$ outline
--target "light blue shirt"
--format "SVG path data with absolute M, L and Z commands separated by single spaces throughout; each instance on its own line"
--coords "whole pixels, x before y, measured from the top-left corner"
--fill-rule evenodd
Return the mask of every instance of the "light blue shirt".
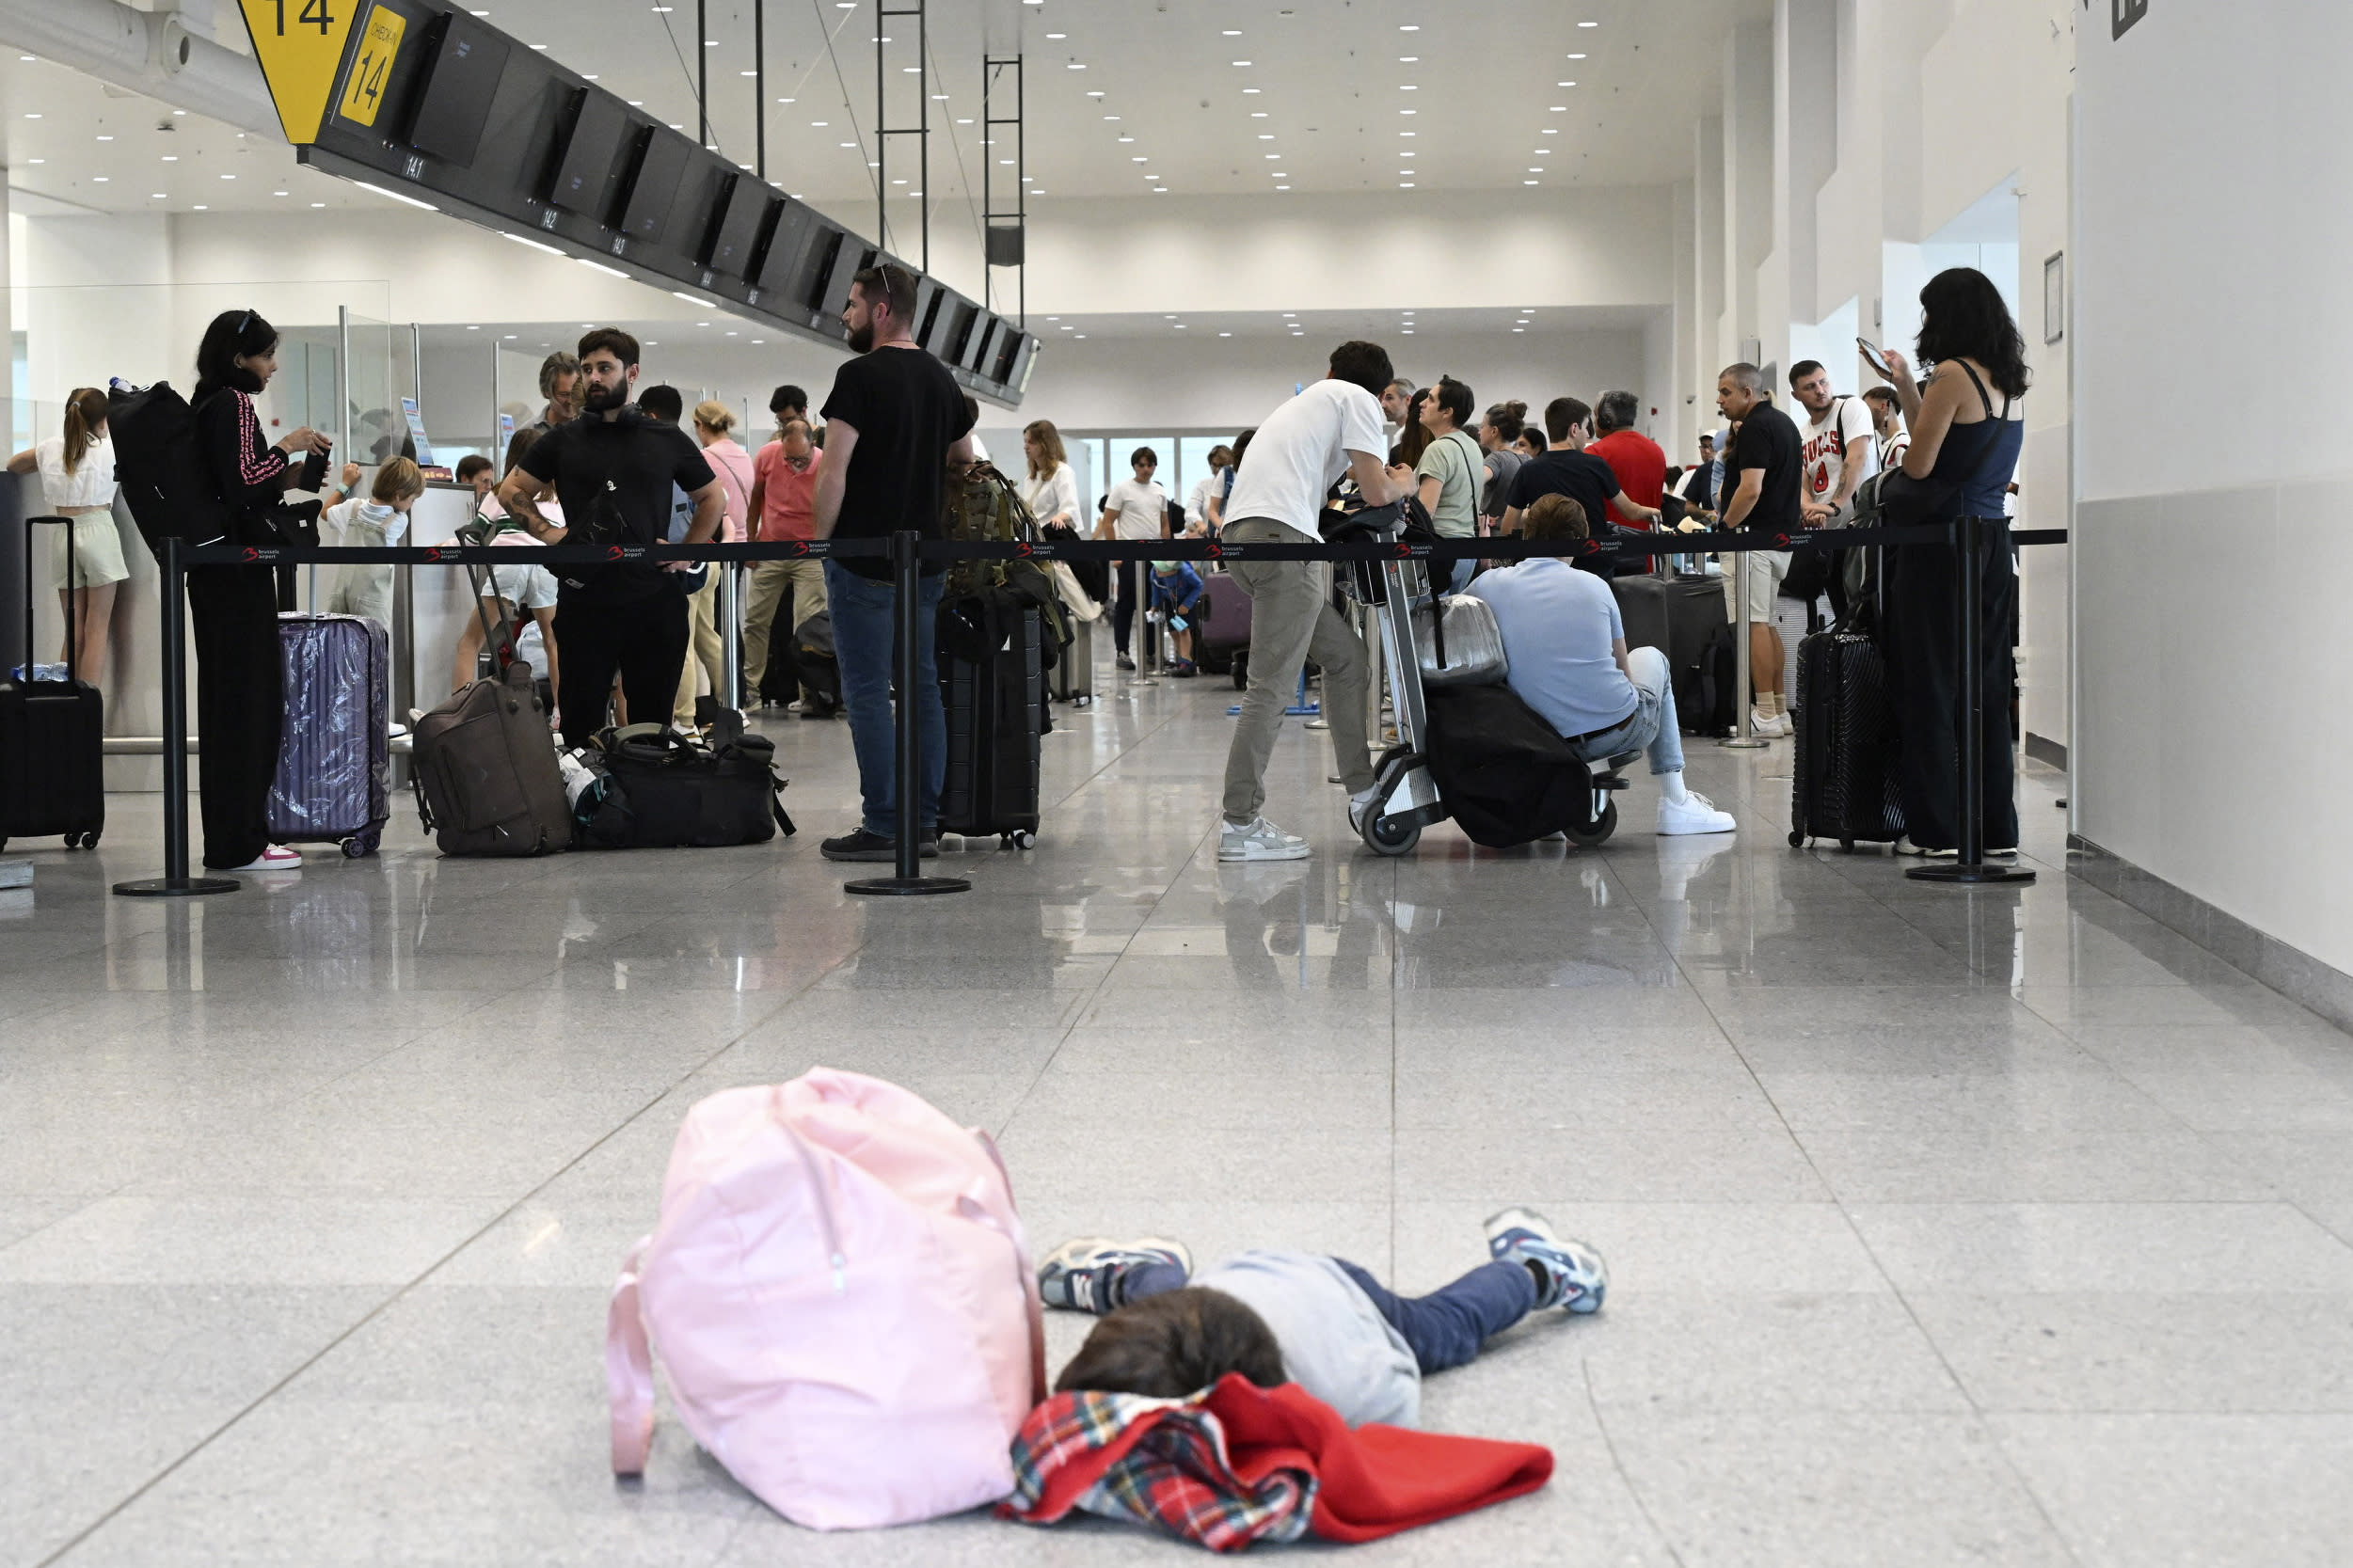
M 1419 1362 L 1400 1333 L 1385 1320 L 1360 1288 L 1329 1257 L 1280 1251 L 1249 1251 L 1233 1256 L 1193 1276 L 1191 1285 L 1223 1291 L 1254 1309 L 1272 1333 L 1281 1353 L 1287 1378 L 1332 1407 L 1351 1428 L 1372 1422 L 1408 1427 L 1418 1424 L 1420 1380 Z
M 1640 703 L 1631 681 L 1616 663 L 1614 643 L 1624 636 L 1622 618 L 1610 584 L 1558 559 L 1541 558 L 1476 577 L 1464 592 L 1486 601 L 1495 614 L 1508 663 L 1507 684 L 1565 738 L 1614 727 L 1635 712 Z

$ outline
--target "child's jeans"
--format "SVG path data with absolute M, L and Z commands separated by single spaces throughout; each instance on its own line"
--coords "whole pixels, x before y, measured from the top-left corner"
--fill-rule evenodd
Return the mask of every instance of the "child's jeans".
M 1525 1263 L 1497 1260 L 1478 1267 L 1429 1295 L 1414 1298 L 1398 1297 L 1377 1282 L 1368 1272 L 1343 1259 L 1333 1259 L 1407 1342 L 1424 1375 L 1474 1361 L 1485 1339 L 1520 1321 L 1534 1307 L 1535 1282 Z M 1185 1287 L 1189 1276 L 1174 1264 L 1152 1263 L 1134 1267 L 1120 1275 L 1120 1300 L 1132 1302 Z

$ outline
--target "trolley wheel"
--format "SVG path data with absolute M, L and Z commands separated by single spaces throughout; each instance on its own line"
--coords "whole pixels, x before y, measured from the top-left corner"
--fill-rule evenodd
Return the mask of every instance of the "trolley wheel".
M 1363 840 L 1375 853 L 1385 856 L 1398 856 L 1411 851 L 1418 843 L 1422 829 L 1420 823 L 1408 822 L 1399 823 L 1391 818 L 1375 815 L 1367 817 L 1362 830 Z
M 1792 847 L 1802 847 L 1805 841 L 1805 836 L 1801 830 L 1792 829 L 1788 835 L 1788 843 Z
M 1014 832 L 1002 835 L 1001 847 L 1007 847 L 1018 850 L 1028 850 L 1034 848 L 1036 844 L 1036 834 L 1032 832 L 1024 830 Z
M 372 856 L 376 853 L 380 840 L 378 834 L 373 832 L 355 835 L 341 841 L 340 847 L 345 858 L 354 860 Z
M 1855 841 L 1851 838 L 1841 838 L 1839 842 L 1842 851 L 1850 854 L 1853 851 Z
M 1565 834 L 1571 843 L 1583 847 L 1594 847 L 1602 845 L 1613 835 L 1619 819 L 1615 800 L 1612 798 L 1603 811 L 1588 828 L 1570 827 L 1565 830 Z

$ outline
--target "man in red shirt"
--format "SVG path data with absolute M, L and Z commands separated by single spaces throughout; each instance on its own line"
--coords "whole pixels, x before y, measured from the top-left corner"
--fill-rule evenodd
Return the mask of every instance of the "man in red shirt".
M 1623 390 L 1604 392 L 1596 410 L 1596 424 L 1601 436 L 1584 450 L 1604 461 L 1615 476 L 1624 498 L 1655 514 L 1663 493 L 1666 462 L 1662 448 L 1632 427 L 1639 416 L 1639 401 L 1633 393 Z M 1646 530 L 1651 527 L 1650 517 L 1622 509 L 1614 498 L 1609 506 L 1610 518 L 1626 526 Z
M 748 502 L 759 543 L 813 539 L 815 488 L 825 454 L 814 445 L 806 419 L 787 416 L 776 439 L 763 446 L 754 460 L 754 481 Z M 747 600 L 742 653 L 748 680 L 756 681 L 768 666 L 771 628 L 781 603 L 789 600 L 790 615 L 784 623 L 787 636 L 828 606 L 822 562 L 815 559 L 755 562 Z M 831 717 L 832 709 L 821 696 L 803 688 L 801 710 L 804 717 Z

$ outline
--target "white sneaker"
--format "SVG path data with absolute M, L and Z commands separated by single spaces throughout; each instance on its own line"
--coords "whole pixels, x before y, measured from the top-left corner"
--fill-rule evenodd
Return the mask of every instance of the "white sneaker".
M 1657 811 L 1657 832 L 1661 835 L 1699 834 L 1728 832 L 1737 829 L 1736 819 L 1729 814 L 1716 809 L 1708 798 L 1695 792 L 1688 792 L 1680 803 L 1661 798 Z
M 1793 734 L 1793 727 L 1787 716 L 1773 716 L 1766 714 L 1761 708 L 1751 707 L 1751 731 L 1754 736 L 1770 738 L 1786 736 Z
M 1360 793 L 1352 795 L 1348 811 L 1348 817 L 1352 831 L 1361 834 L 1367 815 L 1378 804 L 1381 792 L 1377 784 Z
M 299 851 L 284 845 L 269 845 L 258 859 L 231 870 L 245 872 L 299 870 L 303 863 Z
M 1291 861 L 1308 859 L 1312 850 L 1307 839 L 1284 832 L 1261 816 L 1245 827 L 1222 822 L 1217 859 L 1222 862 Z

